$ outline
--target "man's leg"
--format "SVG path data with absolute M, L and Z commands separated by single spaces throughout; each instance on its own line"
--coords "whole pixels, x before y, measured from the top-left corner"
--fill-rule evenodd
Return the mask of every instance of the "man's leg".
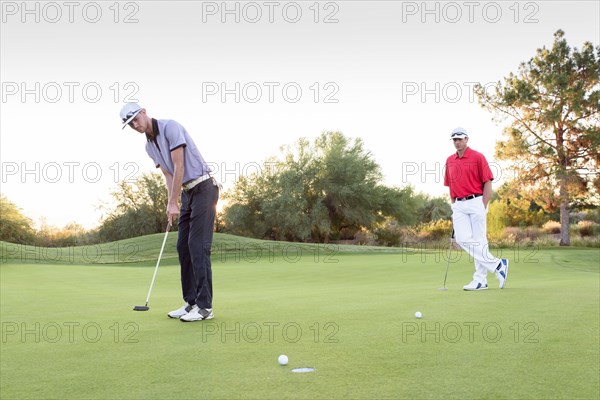
M 470 216 L 464 206 L 463 202 L 455 202 L 452 206 L 452 215 L 453 227 L 455 235 L 455 241 L 464 251 L 468 253 L 472 260 L 473 246 L 472 240 L 473 235 Z M 484 279 L 483 281 L 478 281 L 481 283 L 486 283 Z
M 487 217 L 487 212 L 484 206 L 481 198 L 471 199 L 469 206 L 472 211 L 471 217 L 473 237 L 474 242 L 479 244 L 477 248 L 478 257 L 475 260 L 476 271 L 473 278 L 479 281 L 482 279 L 487 279 L 487 272 L 494 272 L 500 263 L 500 260 L 491 254 L 489 250 L 489 244 L 487 238 L 487 225 L 486 221 Z
M 470 256 L 474 260 L 475 272 L 472 279 L 482 284 L 487 284 L 487 271 L 493 271 L 500 261 L 489 253 L 488 244 L 486 234 L 486 212 L 480 198 L 473 199 L 461 202 L 455 202 L 452 207 L 453 213 L 452 215 L 456 241 Z
M 189 305 L 194 305 L 196 300 L 197 295 L 196 286 L 190 251 L 188 246 L 188 242 L 190 230 L 190 224 L 191 210 L 189 207 L 189 195 L 182 191 L 181 200 L 181 204 L 180 215 L 178 221 L 178 235 L 177 248 L 181 271 L 181 282 L 183 298 Z
M 189 227 L 188 246 L 190 253 L 194 274 L 196 295 L 195 302 L 199 308 L 212 308 L 212 302 L 213 294 L 211 260 L 210 258 L 215 218 L 216 214 L 216 205 L 219 195 L 217 186 L 210 179 L 199 184 L 192 192 L 190 201 L 191 213 Z

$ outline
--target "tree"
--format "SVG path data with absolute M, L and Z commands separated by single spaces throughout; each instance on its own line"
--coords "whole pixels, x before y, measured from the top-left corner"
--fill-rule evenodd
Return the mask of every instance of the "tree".
M 315 182 L 318 170 L 318 162 L 315 158 L 315 153 L 306 139 L 300 139 L 294 147 L 282 146 L 283 159 L 271 157 L 265 161 L 263 170 L 259 173 L 246 177 L 241 177 L 236 183 L 235 187 L 224 196 L 230 200 L 230 204 L 224 211 L 225 225 L 229 231 L 242 235 L 280 240 L 296 241 L 319 240 L 323 237 L 328 237 L 330 228 L 326 210 L 319 200 L 320 194 Z
M 600 192 L 600 180 L 598 176 L 598 168 L 600 161 L 600 47 L 594 48 L 591 42 L 584 43 L 581 51 L 568 46 L 562 30 L 555 32 L 552 49 L 538 48 L 536 55 L 527 62 L 520 65 L 516 74 L 510 73 L 503 83 L 499 82 L 494 92 L 489 94 L 481 85 L 475 87 L 481 106 L 502 119 L 510 119 L 510 125 L 504 131 L 504 139 L 496 145 L 496 158 L 513 161 L 514 179 L 518 182 L 522 196 L 527 197 L 544 207 L 546 211 L 560 210 L 561 234 L 560 245 L 569 245 L 569 211 L 572 205 L 590 200 Z
M 422 203 L 418 210 L 418 222 L 423 223 L 427 223 L 442 219 L 443 220 L 451 220 L 452 211 L 450 205 L 445 197 L 432 197 L 425 195 L 420 195 L 420 200 Z
M 69 223 L 62 228 L 58 228 L 47 224 L 45 217 L 40 219 L 40 227 L 36 233 L 35 244 L 40 246 L 49 247 L 64 247 L 89 243 L 93 241 L 93 235 L 91 232 L 87 232 L 84 227 L 74 222 Z
M 20 244 L 33 244 L 35 237 L 35 232 L 33 228 L 31 219 L 23 215 L 20 209 L 13 203 L 7 199 L 4 195 L 0 195 L 0 240 Z
M 282 146 L 282 159 L 271 158 L 264 163 L 271 167 L 263 173 L 241 178 L 227 195 L 231 205 L 224 211 L 226 225 L 231 232 L 259 237 L 270 237 L 278 240 L 327 242 L 331 240 L 352 238 L 361 229 L 371 230 L 388 216 L 392 216 L 403 224 L 411 223 L 416 217 L 417 204 L 413 200 L 412 188 L 399 189 L 386 187 L 380 183 L 382 176 L 380 170 L 371 153 L 365 150 L 361 139 L 352 140 L 337 132 L 325 132 L 312 143 L 302 138 L 293 146 Z
M 492 199 L 492 203 L 502 203 L 506 206 L 502 208 L 503 219 L 506 223 L 506 226 L 515 227 L 526 227 L 535 226 L 540 227 L 550 218 L 551 214 L 544 212 L 544 207 L 539 204 L 529 196 L 524 196 L 521 192 L 518 183 L 514 181 L 510 181 L 501 185 L 496 192 L 497 199 Z M 491 209 L 488 214 L 491 214 Z
M 111 193 L 116 203 L 115 209 L 110 209 L 98 230 L 98 234 L 101 239 L 111 241 L 155 233 L 163 232 L 167 224 L 166 208 L 168 195 L 163 176 L 159 173 L 143 174 L 134 184 L 124 181 L 119 182 L 117 190 Z

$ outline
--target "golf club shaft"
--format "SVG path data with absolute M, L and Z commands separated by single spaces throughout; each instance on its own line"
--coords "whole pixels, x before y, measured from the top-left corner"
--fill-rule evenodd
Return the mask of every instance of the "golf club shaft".
M 452 248 L 453 240 L 455 234 L 453 228 L 452 233 L 450 240 L 449 254 L 448 257 L 447 267 L 446 269 L 444 281 L 443 288 L 446 288 L 447 277 L 450 263 L 451 253 Z
M 443 286 L 444 289 L 446 286 L 447 279 L 450 262 L 450 259 L 452 247 L 452 237 L 450 240 L 450 245 L 448 258 L 444 281 Z
M 155 269 L 151 283 L 147 297 L 146 302 L 146 307 L 148 304 L 149 300 L 153 286 L 158 269 L 160 262 L 164 249 L 167 240 L 168 234 L 171 226 L 172 225 L 168 224 L 167 227 L 163 241 L 159 255 Z

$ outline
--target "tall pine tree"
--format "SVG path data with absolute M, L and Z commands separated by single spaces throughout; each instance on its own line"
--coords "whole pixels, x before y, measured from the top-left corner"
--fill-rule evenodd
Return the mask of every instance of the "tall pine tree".
M 589 42 L 585 42 L 581 50 L 569 47 L 561 29 L 555 33 L 552 49 L 540 48 L 534 57 L 520 65 L 516 74 L 512 73 L 498 84 L 494 93 L 489 93 L 481 86 L 476 87 L 476 93 L 482 106 L 501 120 L 509 119 L 510 124 L 504 131 L 505 139 L 497 143 L 496 158 L 512 161 L 515 180 L 524 195 L 528 195 L 550 212 L 560 208 L 561 236 L 560 245 L 570 245 L 569 228 L 569 214 L 571 206 L 579 202 L 589 202 L 600 193 L 600 179 L 598 173 L 600 162 L 600 47 L 595 47 Z

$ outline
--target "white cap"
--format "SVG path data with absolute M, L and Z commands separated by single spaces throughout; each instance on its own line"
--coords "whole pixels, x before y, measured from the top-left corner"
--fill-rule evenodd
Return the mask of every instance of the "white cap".
M 123 124 L 122 129 L 130 123 L 139 113 L 142 109 L 138 103 L 126 103 L 122 108 L 120 112 L 120 116 L 122 120 Z
M 468 135 L 465 129 L 461 127 L 456 127 L 451 133 L 450 139 L 462 139 L 466 137 L 468 137 Z

